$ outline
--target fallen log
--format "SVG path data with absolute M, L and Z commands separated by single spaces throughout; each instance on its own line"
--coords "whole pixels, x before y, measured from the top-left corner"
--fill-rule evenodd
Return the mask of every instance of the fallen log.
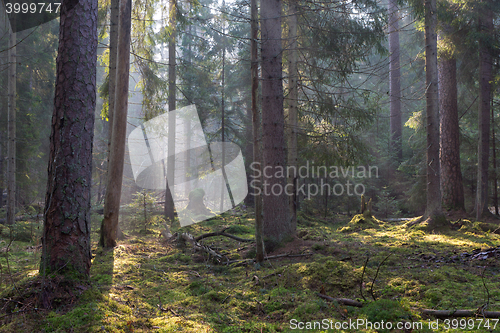
M 482 311 L 481 309 L 471 310 L 443 310 L 423 309 L 419 309 L 419 312 L 426 315 L 433 316 L 437 318 L 462 317 L 467 317 L 490 318 L 500 318 L 500 312 L 496 311 Z
M 414 309 L 422 314 L 439 318 L 451 318 L 466 317 L 489 318 L 500 318 L 500 311 L 485 311 L 480 308 L 475 310 L 444 310 L 422 309 Z M 363 303 L 355 300 L 343 298 L 334 298 L 317 292 L 317 296 L 326 300 L 350 306 L 359 307 L 363 307 Z
M 363 307 L 363 303 L 360 302 L 355 300 L 343 298 L 335 298 L 319 293 L 317 293 L 317 297 L 318 295 L 319 297 L 330 301 L 335 302 L 346 305 L 357 307 Z
M 195 241 L 199 242 L 201 240 L 205 238 L 217 236 L 224 236 L 230 238 L 231 238 L 240 242 L 252 242 L 255 240 L 253 239 L 245 239 L 235 236 L 231 234 L 225 233 L 225 229 L 226 230 L 230 227 L 227 227 L 222 230 L 218 232 L 214 232 L 203 234 L 195 238 Z

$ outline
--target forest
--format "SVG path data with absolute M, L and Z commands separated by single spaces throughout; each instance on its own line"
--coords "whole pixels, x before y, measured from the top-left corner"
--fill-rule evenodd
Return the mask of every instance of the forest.
M 67 0 L 60 1 L 2 0 L 0 8 L 0 332 L 500 332 L 500 236 L 498 138 L 500 118 L 500 1 L 490 0 Z

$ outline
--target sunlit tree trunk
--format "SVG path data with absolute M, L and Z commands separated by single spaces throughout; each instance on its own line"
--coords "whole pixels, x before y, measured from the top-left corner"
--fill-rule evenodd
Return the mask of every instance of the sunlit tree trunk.
M 402 130 L 401 107 L 401 84 L 400 80 L 401 76 L 400 69 L 400 52 L 399 29 L 399 17 L 398 13 L 397 0 L 389 0 L 389 46 L 390 58 L 389 69 L 390 91 L 390 127 L 391 153 L 399 163 L 402 159 Z
M 479 44 L 479 101 L 478 126 L 478 172 L 475 211 L 477 220 L 479 220 L 484 213 L 488 211 L 488 182 L 489 152 L 490 118 L 490 108 L 492 69 L 492 57 L 488 47 L 487 36 L 491 34 L 493 29 L 493 17 L 491 11 L 484 8 L 479 16 L 479 29 L 484 35 L 480 37 Z
M 168 78 L 168 102 L 169 112 L 176 109 L 176 44 L 176 0 L 170 0 L 169 18 L 169 22 L 171 30 L 171 34 L 168 45 L 169 55 Z M 175 117 L 168 117 L 168 153 L 170 157 L 167 160 L 167 179 L 174 179 L 175 173 L 175 161 L 174 157 L 175 153 Z M 166 221 L 173 223 L 175 215 L 175 208 L 173 198 L 173 196 L 167 180 L 166 182 L 164 213 Z
M 427 89 L 426 94 L 427 142 L 427 153 L 426 157 L 427 169 L 427 201 L 426 210 L 424 217 L 428 220 L 430 228 L 435 228 L 446 221 L 443 216 L 441 202 L 440 177 L 439 145 L 440 141 L 439 136 L 439 110 L 438 87 L 437 48 L 437 34 L 436 29 L 437 23 L 436 0 L 425 0 L 425 39 L 426 49 L 425 53 L 426 63 L 426 85 Z
M 288 236 L 293 235 L 295 231 L 292 227 L 289 211 L 288 198 L 285 192 L 286 178 L 279 175 L 279 171 L 286 167 L 285 163 L 286 157 L 284 129 L 283 98 L 282 71 L 281 8 L 281 0 L 267 0 L 261 2 L 261 27 L 262 89 L 263 164 L 266 172 L 263 176 L 263 184 L 267 186 L 267 191 L 263 191 L 263 234 L 272 243 L 280 242 Z
M 96 97 L 97 33 L 98 0 L 80 0 L 76 6 L 68 11 L 64 2 L 61 8 L 59 42 L 56 70 L 56 80 L 54 106 L 50 144 L 47 191 L 45 199 L 43 249 L 40 268 L 41 275 L 55 272 L 72 276 L 79 275 L 85 278 L 89 277 L 91 262 L 90 226 L 91 185 L 92 181 L 92 151 Z
M 107 188 L 105 197 L 104 214 L 101 231 L 101 245 L 105 247 L 112 247 L 116 246 L 116 242 L 118 230 L 118 224 L 124 164 L 128 106 L 129 71 L 130 65 L 130 45 L 131 23 L 131 0 L 122 0 L 120 7 L 119 36 L 117 54 L 118 56 L 116 78 L 115 99 L 113 115 L 112 131 L 108 168 L 109 172 L 107 176 Z
M 17 60 L 16 56 L 16 44 L 17 42 L 16 33 L 11 30 L 9 37 L 8 60 L 9 61 L 8 76 L 8 124 L 7 171 L 7 212 L 6 221 L 8 225 L 13 225 L 15 221 L 16 197 L 16 64 Z
M 456 60 L 453 55 L 442 54 L 439 61 L 439 93 L 440 125 L 440 156 L 442 203 L 445 209 L 460 210 L 465 211 L 464 202 L 464 193 L 460 161 L 459 125 L 457 99 Z

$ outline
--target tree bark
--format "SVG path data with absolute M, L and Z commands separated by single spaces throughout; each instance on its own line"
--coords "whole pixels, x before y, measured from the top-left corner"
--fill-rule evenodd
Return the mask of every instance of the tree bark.
M 464 202 L 464 193 L 460 161 L 459 125 L 457 99 L 456 60 L 453 55 L 442 54 L 439 63 L 439 88 L 440 122 L 440 157 L 441 177 L 440 177 L 442 196 L 442 205 L 447 209 L 465 211 Z
M 292 190 L 293 195 L 288 197 L 289 203 L 289 207 L 291 218 L 291 226 L 292 230 L 296 230 L 297 220 L 297 190 L 295 187 L 297 178 L 296 169 L 298 165 L 297 131 L 298 125 L 298 112 L 297 108 L 298 102 L 298 71 L 297 67 L 298 43 L 297 39 L 298 37 L 297 28 L 298 24 L 297 11 L 297 4 L 296 0 L 289 1 L 289 39 L 288 72 L 288 88 L 289 90 L 288 105 L 288 163 L 292 171 L 288 176 L 288 183 Z
M 168 102 L 169 112 L 176 110 L 176 43 L 176 0 L 170 0 L 169 18 L 169 23 L 172 30 L 168 45 L 169 55 L 168 78 L 169 78 L 168 89 Z M 175 117 L 168 117 L 168 153 L 169 157 L 167 159 L 167 175 L 165 197 L 164 215 L 167 222 L 173 223 L 175 216 L 175 208 L 172 193 L 169 186 L 168 179 L 174 179 L 175 173 L 175 161 L 174 157 L 175 153 Z
M 258 85 L 258 48 L 257 44 L 258 32 L 258 19 L 257 0 L 251 0 L 251 103 L 253 142 L 253 159 L 256 166 L 256 169 L 253 176 L 259 187 L 262 179 L 260 176 L 261 162 L 259 143 L 259 118 L 257 105 Z M 263 228 L 262 213 L 262 197 L 257 189 L 254 188 L 254 192 L 256 236 L 256 263 L 262 263 L 264 259 Z
M 492 12 L 484 7 L 479 16 L 479 29 L 484 35 L 480 37 L 479 44 L 479 100 L 478 127 L 479 131 L 478 136 L 478 171 L 475 212 L 477 221 L 482 217 L 484 213 L 488 212 L 488 177 L 490 121 L 490 108 L 492 69 L 492 56 L 490 52 L 488 42 L 486 41 L 487 37 L 492 34 L 493 26 L 493 19 Z
M 16 60 L 16 45 L 17 41 L 16 34 L 11 28 L 9 37 L 8 60 L 9 61 L 8 78 L 8 145 L 7 154 L 8 156 L 7 163 L 7 224 L 13 225 L 15 221 L 16 197 Z
M 67 10 L 65 1 L 61 7 L 59 43 L 57 62 L 57 70 L 52 128 L 51 132 L 47 190 L 45 202 L 44 233 L 40 273 L 45 275 L 54 272 L 74 277 L 78 275 L 88 279 L 91 264 L 90 237 L 90 224 L 92 147 L 94 128 L 94 117 L 96 102 L 96 92 L 97 36 L 97 22 L 98 0 L 80 0 L 74 8 Z
M 439 143 L 439 110 L 438 87 L 437 50 L 437 33 L 436 31 L 437 21 L 436 0 L 425 0 L 425 38 L 426 50 L 425 54 L 426 76 L 426 84 L 427 88 L 426 97 L 427 139 L 427 153 L 426 157 L 427 167 L 427 203 L 424 218 L 428 220 L 428 224 L 430 228 L 439 227 L 445 220 L 442 211 L 441 201 L 440 178 Z
M 119 34 L 118 43 L 115 100 L 113 114 L 112 132 L 108 168 L 107 183 L 105 198 L 104 213 L 101 229 L 101 237 L 100 242 L 101 246 L 110 248 L 116 246 L 116 241 L 118 234 L 118 223 L 123 175 L 125 152 L 125 148 L 127 121 L 130 57 L 131 12 L 131 0 L 122 0 L 120 7 Z
M 397 0 L 389 0 L 388 6 L 389 12 L 389 46 L 390 58 L 389 69 L 390 91 L 390 127 L 391 153 L 398 163 L 402 161 L 402 126 L 401 107 L 400 56 L 399 25 L 399 17 L 397 4 Z
M 262 68 L 262 115 L 263 137 L 263 167 L 266 172 L 263 175 L 263 184 L 269 191 L 263 191 L 263 234 L 272 243 L 278 243 L 288 236 L 292 236 L 295 231 L 290 223 L 288 199 L 284 190 L 286 185 L 286 178 L 276 174 L 286 168 L 285 161 L 286 156 L 285 148 L 283 104 L 281 26 L 281 0 L 269 0 L 261 2 L 261 34 L 262 42 L 261 46 Z M 274 188 L 275 194 L 271 193 Z

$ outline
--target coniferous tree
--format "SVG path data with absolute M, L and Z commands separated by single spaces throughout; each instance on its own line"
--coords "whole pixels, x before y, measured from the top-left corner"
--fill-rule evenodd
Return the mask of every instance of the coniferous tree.
M 91 261 L 90 240 L 90 215 L 92 172 L 91 174 L 94 119 L 96 99 L 97 31 L 97 22 L 98 4 L 97 0 L 80 0 L 76 6 L 68 10 L 64 2 L 61 7 L 59 44 L 57 63 L 57 74 L 49 158 L 47 192 L 45 202 L 44 231 L 40 274 L 47 274 L 51 272 L 89 277 Z

